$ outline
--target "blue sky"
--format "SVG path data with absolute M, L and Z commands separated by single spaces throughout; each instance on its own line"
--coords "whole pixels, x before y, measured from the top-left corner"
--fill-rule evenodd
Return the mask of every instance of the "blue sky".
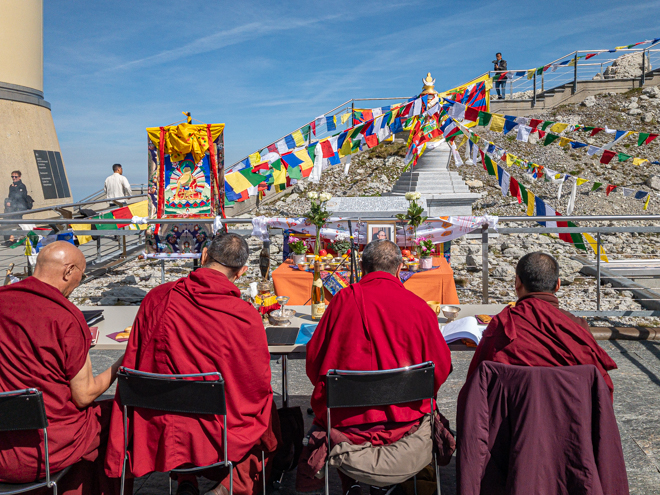
M 100 189 L 114 162 L 123 163 L 125 175 L 134 183 L 147 181 L 146 127 L 166 125 L 183 118 L 181 111 L 191 111 L 194 118 L 207 123 L 225 122 L 226 165 L 267 144 L 350 98 L 410 96 L 421 91 L 421 79 L 431 70 L 438 89 L 448 89 L 489 70 L 496 51 L 502 51 L 511 69 L 539 66 L 576 49 L 606 49 L 660 36 L 660 1 L 627 3 L 619 1 L 494 2 L 394 1 L 233 1 L 184 2 L 167 0 L 94 2 L 79 0 L 44 1 L 44 93 L 50 105 L 75 199 Z

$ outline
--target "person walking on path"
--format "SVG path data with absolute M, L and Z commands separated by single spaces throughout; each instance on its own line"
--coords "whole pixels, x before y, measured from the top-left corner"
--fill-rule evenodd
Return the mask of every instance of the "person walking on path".
M 496 60 L 493 60 L 494 67 L 493 71 L 499 71 L 496 75 L 497 78 L 495 83 L 496 91 L 498 95 L 498 99 L 505 99 L 506 83 L 506 77 L 501 77 L 505 74 L 501 71 L 507 71 L 507 62 L 502 57 L 502 55 L 499 51 L 496 55 Z
M 131 196 L 132 192 L 130 184 L 127 178 L 123 176 L 123 170 L 121 164 L 113 164 L 113 174 L 105 180 L 104 188 L 106 196 L 106 198 L 116 198 L 120 197 Z M 125 201 L 121 202 L 125 204 Z

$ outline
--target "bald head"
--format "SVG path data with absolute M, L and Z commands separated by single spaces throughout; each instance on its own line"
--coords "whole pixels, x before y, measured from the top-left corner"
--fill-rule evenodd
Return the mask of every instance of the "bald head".
M 367 274 L 376 271 L 383 271 L 396 276 L 402 265 L 402 255 L 398 246 L 389 240 L 382 240 L 378 239 L 368 243 L 362 254 L 362 265 L 364 273 Z
M 71 243 L 63 241 L 56 241 L 42 248 L 38 254 L 36 266 L 34 273 L 35 278 L 56 288 L 67 298 L 81 282 L 86 266 L 85 258 L 81 251 Z

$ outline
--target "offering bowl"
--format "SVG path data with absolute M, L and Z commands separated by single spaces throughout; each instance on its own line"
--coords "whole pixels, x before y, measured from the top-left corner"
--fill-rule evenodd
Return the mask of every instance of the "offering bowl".
M 272 311 L 269 315 L 269 319 L 273 325 L 280 326 L 289 324 L 290 320 L 295 314 L 295 310 L 291 309 L 279 309 Z
M 456 306 L 446 305 L 440 308 L 444 316 L 447 320 L 447 322 L 451 322 L 452 321 L 456 318 L 460 311 L 460 307 Z
M 409 263 L 408 264 L 408 270 L 412 272 L 414 272 L 418 271 L 419 267 L 419 263 L 417 262 L 411 262 Z
M 302 262 L 297 264 L 298 269 L 304 271 L 311 266 L 309 265 L 311 264 L 304 262 Z

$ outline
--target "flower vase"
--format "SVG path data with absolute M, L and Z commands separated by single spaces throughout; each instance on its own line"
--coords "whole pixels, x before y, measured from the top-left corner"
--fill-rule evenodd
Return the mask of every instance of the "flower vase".
M 420 256 L 420 261 L 419 268 L 422 269 L 431 269 L 433 266 L 433 258 L 430 256 L 422 256 L 421 258 Z
M 305 262 L 305 259 L 306 255 L 304 254 L 292 254 L 293 264 L 297 264 Z

